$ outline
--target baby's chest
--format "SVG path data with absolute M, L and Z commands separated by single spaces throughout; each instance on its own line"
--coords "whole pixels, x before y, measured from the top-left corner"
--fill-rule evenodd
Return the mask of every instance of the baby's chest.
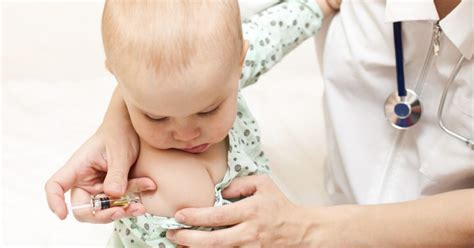
M 154 181 L 157 186 L 157 191 L 146 192 L 141 194 L 141 198 L 148 212 L 160 216 L 173 216 L 177 210 L 187 207 L 208 207 L 214 205 L 214 188 L 217 183 L 222 180 L 227 168 L 227 162 L 226 147 L 215 143 L 205 154 L 191 154 L 180 151 L 170 150 L 158 150 L 151 148 L 142 148 L 136 164 L 131 173 L 131 177 L 147 177 Z
M 226 141 L 222 141 L 221 143 L 215 144 L 209 150 L 207 154 L 203 154 L 203 157 L 199 158 L 201 164 L 207 171 L 214 184 L 216 184 L 222 180 L 228 167 L 227 154 L 227 148 Z
M 145 148 L 141 150 L 139 156 L 132 174 L 134 177 L 145 176 L 158 179 L 171 178 L 180 178 L 183 180 L 192 178 L 194 176 L 202 175 L 206 174 L 206 177 L 211 179 L 214 184 L 218 183 L 221 180 L 225 173 L 227 168 L 227 148 L 224 140 L 221 142 L 210 147 L 206 152 L 199 154 L 193 154 L 175 150 L 158 150 L 151 148 Z

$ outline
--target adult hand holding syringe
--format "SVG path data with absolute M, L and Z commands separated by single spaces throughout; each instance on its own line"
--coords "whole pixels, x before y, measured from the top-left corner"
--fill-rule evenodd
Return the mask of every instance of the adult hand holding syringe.
M 128 173 L 138 154 L 139 147 L 138 138 L 132 127 L 127 128 L 123 121 L 110 117 L 109 125 L 106 124 L 107 117 L 97 132 L 82 146 L 76 151 L 69 161 L 52 176 L 46 184 L 45 189 L 49 207 L 60 219 L 65 219 L 68 213 L 64 195 L 67 191 L 71 190 L 71 202 L 86 202 L 90 200 L 90 196 L 104 192 L 108 195 L 116 197 L 122 196 L 126 192 L 139 192 L 157 189 L 155 184 L 150 178 L 137 178 L 127 181 Z M 135 203 L 126 208 L 116 207 L 97 212 L 94 216 L 90 211 L 75 211 L 74 215 L 80 222 L 99 223 L 109 223 L 115 219 L 144 214 L 146 208 L 140 203 Z M 113 98 L 109 111 L 115 103 Z

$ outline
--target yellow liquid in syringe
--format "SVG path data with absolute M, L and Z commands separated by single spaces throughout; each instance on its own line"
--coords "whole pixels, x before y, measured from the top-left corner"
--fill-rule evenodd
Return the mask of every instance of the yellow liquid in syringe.
M 71 211 L 82 209 L 90 209 L 94 213 L 97 211 L 107 209 L 113 207 L 121 207 L 126 208 L 132 203 L 136 203 L 140 202 L 140 198 L 134 194 L 130 193 L 117 198 L 108 196 L 104 194 L 99 194 L 91 197 L 90 202 L 78 203 L 72 204 L 70 208 Z

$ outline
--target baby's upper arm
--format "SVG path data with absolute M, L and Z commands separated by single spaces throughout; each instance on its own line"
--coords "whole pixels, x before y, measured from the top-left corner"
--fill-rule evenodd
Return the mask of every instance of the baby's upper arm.
M 156 191 L 141 193 L 141 199 L 148 213 L 160 216 L 172 217 L 180 209 L 188 207 L 206 207 L 213 206 L 214 202 L 214 183 L 206 168 L 197 157 L 192 154 L 176 150 L 159 150 L 142 143 L 141 150 L 137 162 L 131 172 L 130 177 L 141 177 L 145 176 L 150 178 L 156 183 L 157 187 Z
M 245 87 L 256 82 L 260 76 L 271 68 L 283 58 L 283 57 L 308 38 L 313 36 L 319 29 L 322 23 L 323 15 L 321 8 L 317 5 L 315 0 L 286 0 L 286 1 L 267 9 L 243 21 L 243 25 L 244 39 L 248 40 L 250 44 L 244 63 L 241 82 L 241 88 Z

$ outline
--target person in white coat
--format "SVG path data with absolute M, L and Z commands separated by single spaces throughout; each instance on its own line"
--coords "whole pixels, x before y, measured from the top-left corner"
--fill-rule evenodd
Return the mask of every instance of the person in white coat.
M 242 201 L 218 208 L 182 209 L 174 217 L 184 224 L 200 226 L 233 226 L 227 229 L 210 232 L 191 230 L 168 231 L 167 237 L 177 243 L 188 246 L 225 247 L 240 246 L 253 247 L 474 247 L 474 153 L 472 140 L 474 136 L 474 22 L 473 18 L 474 3 L 469 0 L 429 0 L 407 1 L 394 0 L 348 1 L 343 2 L 330 24 L 326 37 L 322 59 L 323 75 L 325 82 L 324 103 L 328 136 L 327 190 L 336 206 L 308 208 L 290 203 L 268 176 L 254 176 L 235 180 L 223 193 L 228 197 L 249 196 Z M 93 155 L 105 151 L 113 160 L 105 181 L 105 192 L 118 195 L 125 191 L 127 172 L 133 162 L 136 136 L 128 131 L 127 122 L 118 120 L 126 118 L 119 109 L 125 107 L 112 99 L 111 106 L 101 128 L 46 185 L 50 207 L 61 218 L 65 218 L 64 191 L 74 187 L 79 168 L 90 166 Z M 85 222 L 110 222 L 111 211 L 100 216 L 81 216 Z M 151 187 L 144 178 L 140 183 L 132 183 L 135 188 Z M 417 96 L 420 103 L 403 95 L 403 89 Z M 406 107 L 406 112 L 396 110 L 397 102 Z M 112 140 L 125 130 L 129 134 Z M 404 45 L 395 45 L 397 35 Z M 401 23 L 398 34 L 393 23 Z

